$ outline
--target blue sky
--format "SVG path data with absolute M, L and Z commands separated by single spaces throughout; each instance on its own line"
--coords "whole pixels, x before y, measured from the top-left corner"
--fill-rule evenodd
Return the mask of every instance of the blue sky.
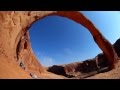
M 33 51 L 39 60 L 41 64 L 45 66 L 49 66 L 59 64 L 65 64 L 73 62 L 81 61 L 95 57 L 98 53 L 102 52 L 94 41 L 90 33 L 86 28 L 79 24 L 69 19 L 63 17 L 57 16 L 48 16 L 44 18 L 35 22 L 31 27 L 29 31 L 30 33 L 30 39 Z M 100 31 L 112 44 L 120 37 L 120 12 L 116 11 L 80 11 L 88 18 L 89 18 Z

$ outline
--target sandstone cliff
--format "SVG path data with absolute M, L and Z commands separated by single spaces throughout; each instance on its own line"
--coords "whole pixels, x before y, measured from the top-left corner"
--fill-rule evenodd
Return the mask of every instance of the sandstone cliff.
M 49 15 L 57 15 L 61 16 L 66 17 L 73 20 L 78 23 L 81 24 L 87 28 L 93 36 L 93 38 L 94 40 L 103 51 L 107 59 L 110 63 L 109 65 L 111 70 L 114 66 L 114 61 L 117 60 L 116 52 L 115 51 L 111 44 L 105 39 L 99 31 L 92 23 L 91 21 L 90 21 L 83 15 L 79 12 L 75 11 L 68 11 L 70 12 L 62 11 L 1 11 L 0 14 L 0 62 L 1 60 L 0 67 L 0 78 L 30 78 L 31 72 L 33 75 L 33 73 L 38 76 L 45 72 L 43 68 L 36 58 L 31 48 L 30 43 L 28 30 L 32 24 L 33 23 L 37 20 Z

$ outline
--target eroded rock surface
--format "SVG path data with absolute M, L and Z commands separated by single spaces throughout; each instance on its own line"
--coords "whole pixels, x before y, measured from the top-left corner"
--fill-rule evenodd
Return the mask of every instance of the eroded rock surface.
M 90 21 L 79 12 L 75 11 L 67 11 L 69 12 L 63 11 L 0 11 L 0 61 L 1 61 L 0 65 L 3 66 L 4 66 L 4 72 L 3 73 L 3 68 L 0 68 L 0 78 L 8 78 L 3 75 L 6 73 L 5 71 L 8 71 L 7 68 L 6 64 L 2 64 L 3 61 L 7 63 L 10 68 L 15 68 L 9 70 L 10 72 L 8 76 L 10 76 L 10 78 L 13 78 L 16 72 L 17 77 L 24 78 L 28 77 L 29 79 L 29 72 L 37 74 L 35 75 L 40 75 L 44 70 L 41 65 L 36 58 L 34 54 L 30 45 L 28 30 L 32 24 L 33 23 L 37 20 L 49 15 L 56 15 L 66 17 L 73 20 L 78 23 L 81 24 L 87 28 L 93 36 L 94 40 L 103 51 L 108 60 L 109 60 L 111 68 L 113 68 L 114 64 L 114 62 L 116 59 L 117 58 L 116 53 L 114 49 L 110 43 L 106 40 L 98 30 L 92 23 L 91 21 Z M 23 62 L 25 67 L 25 69 L 23 69 L 20 67 L 19 66 L 20 62 Z M 12 63 L 14 65 L 9 65 Z M 26 74 L 24 73 L 28 73 L 28 75 Z M 18 67 L 15 66 L 18 65 Z M 14 70 L 15 69 L 17 70 Z

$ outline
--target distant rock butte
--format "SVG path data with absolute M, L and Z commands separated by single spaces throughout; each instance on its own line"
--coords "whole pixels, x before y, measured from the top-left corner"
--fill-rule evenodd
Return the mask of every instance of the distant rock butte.
M 30 43 L 28 30 L 33 23 L 37 20 L 49 15 L 56 15 L 66 17 L 76 22 L 81 24 L 87 28 L 93 36 L 93 38 L 94 40 L 103 51 L 107 59 L 110 63 L 109 67 L 110 66 L 114 66 L 113 63 L 116 59 L 117 58 L 116 53 L 113 47 L 112 46 L 102 35 L 88 19 L 79 12 L 75 11 L 67 11 L 69 12 L 63 11 L 0 11 L 0 61 L 1 59 L 0 68 L 0 78 L 31 78 L 30 75 L 31 72 L 34 76 L 38 77 L 42 75 L 46 72 L 46 71 L 38 61 L 33 52 Z M 70 66 L 69 69 L 66 69 L 67 72 L 69 72 L 72 70 Z M 51 77 L 49 76 L 48 76 L 49 78 Z
M 50 67 L 47 68 L 48 71 L 59 75 L 62 75 L 69 78 L 84 78 L 89 77 L 96 74 L 107 71 L 109 71 L 108 68 L 109 63 L 107 59 L 105 58 L 104 53 L 103 55 L 102 53 L 97 56 L 98 57 L 98 61 L 95 60 L 97 59 L 95 58 L 86 60 L 82 62 L 76 62 L 64 65 L 54 65 Z M 99 63 L 97 64 L 96 62 L 97 62 Z

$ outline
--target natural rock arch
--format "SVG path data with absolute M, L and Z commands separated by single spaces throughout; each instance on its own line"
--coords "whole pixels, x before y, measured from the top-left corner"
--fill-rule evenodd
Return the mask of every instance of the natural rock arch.
M 1 11 L 0 14 L 0 50 L 3 51 L 4 54 L 0 54 L 1 59 L 2 58 L 5 58 L 7 55 L 7 60 L 10 61 L 18 61 L 21 59 L 22 59 L 26 67 L 26 70 L 29 72 L 36 71 L 40 73 L 43 72 L 42 66 L 40 65 L 31 49 L 29 37 L 29 33 L 27 32 L 29 28 L 32 24 L 33 23 L 37 20 L 45 17 L 51 15 L 56 15 L 68 18 L 82 25 L 88 29 L 92 35 L 94 40 L 97 44 L 99 47 L 103 52 L 109 61 L 110 63 L 109 68 L 112 69 L 114 68 L 114 64 L 117 59 L 117 55 L 113 47 L 107 39 L 105 39 L 105 38 L 93 24 L 90 20 L 89 20 L 81 13 L 77 11 Z M 11 51 L 11 53 L 7 52 L 10 51 Z
M 92 22 L 85 17 L 82 13 L 75 11 L 66 11 L 68 12 L 64 11 L 59 11 L 55 12 L 54 10 L 54 12 L 47 15 L 47 16 L 50 15 L 56 15 L 68 18 L 82 25 L 87 28 L 92 35 L 94 40 L 96 43 L 106 56 L 110 63 L 110 68 L 111 70 L 114 66 L 115 60 L 116 62 L 117 57 L 116 53 L 112 45 L 111 44 L 100 32 L 93 24 Z M 39 19 L 39 16 L 34 17 L 37 19 Z M 45 17 L 44 15 L 43 17 Z

